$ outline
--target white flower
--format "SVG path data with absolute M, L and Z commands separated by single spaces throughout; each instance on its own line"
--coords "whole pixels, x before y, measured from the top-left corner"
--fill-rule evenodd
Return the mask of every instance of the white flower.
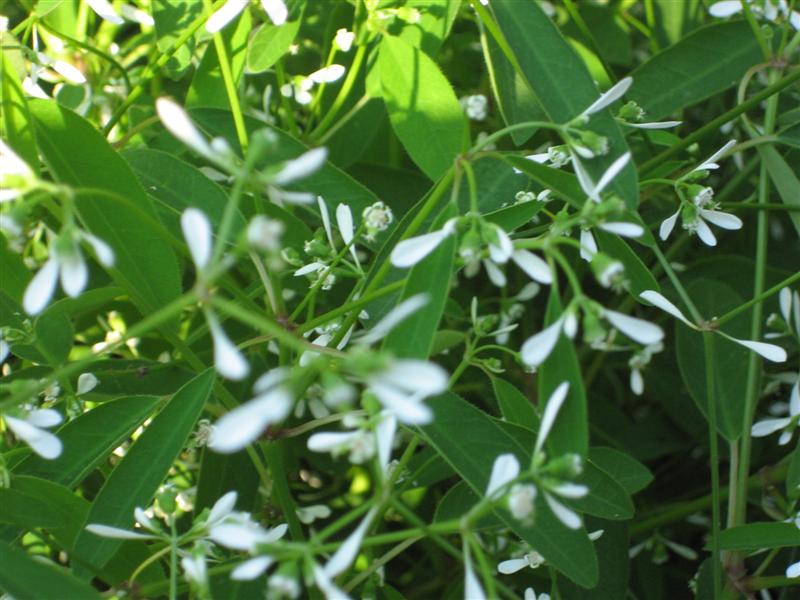
M 249 224 L 247 230 L 247 235 L 248 243 L 254 248 L 263 252 L 276 252 L 280 251 L 282 247 L 281 238 L 284 232 L 284 224 L 280 221 L 275 219 L 271 219 L 263 215 L 255 215 Z
M 211 526 L 209 530 L 209 538 L 217 544 L 233 550 L 241 550 L 253 553 L 259 544 L 268 544 L 276 542 L 284 536 L 288 528 L 286 524 L 282 524 L 268 530 L 264 529 L 258 524 L 246 513 L 232 512 L 221 521 Z
M 304 524 L 310 524 L 319 519 L 327 519 L 332 513 L 331 509 L 326 505 L 318 504 L 304 507 L 299 507 L 295 510 L 299 520 Z
M 736 216 L 716 210 L 716 205 L 713 201 L 713 188 L 694 185 L 689 186 L 692 204 L 686 207 L 680 205 L 676 212 L 661 223 L 659 234 L 661 239 L 666 240 L 674 228 L 679 214 L 683 212 L 683 228 L 692 233 L 696 233 L 703 242 L 711 247 L 716 245 L 716 238 L 706 222 L 707 221 L 726 230 L 737 230 L 742 228 L 743 222 Z
M 297 158 L 286 161 L 280 171 L 272 178 L 271 183 L 280 186 L 289 184 L 301 179 L 305 178 L 319 170 L 326 162 L 328 154 L 327 148 L 323 147 L 319 147 L 307 151 Z
M 229 171 L 232 153 L 223 138 L 217 138 L 210 143 L 197 127 L 183 108 L 172 100 L 163 97 L 156 100 L 156 107 L 157 113 L 164 127 L 176 138 L 195 152 Z
M 551 600 L 551 596 L 547 593 L 543 593 L 538 595 L 535 592 L 533 588 L 529 587 L 524 590 L 524 596 L 523 600 Z
M 301 591 L 298 581 L 295 578 L 279 572 L 271 576 L 268 580 L 267 584 L 268 586 L 267 597 L 284 598 L 294 599 L 299 598 Z
M 656 344 L 663 340 L 664 334 L 662 328 L 655 324 L 614 311 L 607 309 L 603 309 L 603 315 L 608 322 L 625 335 L 638 343 L 646 346 Z
M 448 375 L 441 367 L 428 361 L 413 359 L 397 359 L 392 362 L 389 367 L 367 377 L 368 390 L 376 396 L 386 409 L 402 423 L 413 425 L 419 425 L 431 422 L 433 415 L 431 410 L 422 402 L 425 398 L 444 392 L 448 386 Z
M 23 296 L 23 307 L 28 314 L 35 315 L 41 312 L 49 303 L 55 290 L 56 284 L 60 276 L 61 285 L 65 293 L 71 297 L 77 297 L 84 289 L 88 282 L 89 270 L 79 246 L 79 241 L 85 241 L 91 246 L 99 262 L 106 267 L 112 267 L 114 260 L 114 252 L 102 239 L 75 227 L 65 231 L 49 244 L 50 256 L 38 272 L 29 283 Z
M 418 236 L 405 239 L 399 242 L 392 251 L 390 258 L 392 265 L 399 268 L 409 268 L 421 261 L 434 250 L 438 247 L 441 242 L 455 232 L 456 222 L 455 218 L 447 221 L 442 229 Z
M 795 563 L 791 564 L 786 568 L 785 575 L 788 578 L 795 578 L 800 577 L 800 561 Z
M 800 295 L 796 292 L 793 293 L 790 288 L 786 287 L 781 290 L 779 294 L 779 301 L 780 311 L 787 326 L 791 329 L 792 324 L 794 324 L 794 330 L 799 338 L 800 336 Z
M 511 255 L 510 259 L 532 279 L 537 282 L 547 285 L 552 284 L 552 273 L 548 264 L 541 258 L 537 255 L 525 249 L 515 249 Z
M 512 454 L 506 453 L 497 456 L 494 462 L 485 494 L 486 498 L 492 498 L 510 482 L 518 477 L 520 470 L 519 460 Z
M 571 310 L 567 309 L 557 320 L 540 332 L 529 338 L 524 342 L 520 350 L 520 357 L 523 363 L 531 368 L 535 368 L 542 364 L 551 353 L 558 341 L 562 330 L 571 338 L 574 337 L 577 326 L 575 317 Z
M 384 338 L 397 326 L 430 302 L 430 294 L 422 293 L 410 297 L 402 301 L 393 308 L 379 321 L 372 326 L 369 331 L 357 339 L 357 343 L 363 346 L 368 346 Z
M 534 457 L 539 455 L 550 432 L 558 414 L 567 396 L 569 389 L 569 382 L 565 381 L 558 385 L 548 399 L 540 423 L 534 450 Z
M 316 452 L 330 452 L 334 457 L 349 452 L 349 461 L 354 464 L 363 464 L 375 455 L 376 447 L 376 438 L 372 432 L 360 428 L 344 432 L 320 432 L 311 435 L 306 443 L 309 450 Z
M 507 502 L 509 511 L 514 518 L 518 520 L 523 520 L 528 519 L 534 510 L 534 504 L 537 494 L 537 489 L 535 485 L 531 484 L 515 484 L 511 489 L 508 495 Z
M 211 33 L 216 33 L 222 29 L 242 12 L 249 5 L 249 0 L 227 0 L 227 2 L 214 13 L 211 16 L 206 23 L 206 30 Z M 283 0 L 260 0 L 263 8 L 274 25 L 279 26 L 284 24 L 288 17 L 288 10 Z
M 280 422 L 288 416 L 293 402 L 293 395 L 283 385 L 287 374 L 285 369 L 274 369 L 261 376 L 254 384 L 255 397 L 231 411 L 218 420 L 214 426 L 208 445 L 212 450 L 222 453 L 231 453 L 239 451 L 257 439 L 268 426 Z
M 479 121 L 485 120 L 487 116 L 488 102 L 486 96 L 480 94 L 463 97 L 459 100 L 462 109 L 468 118 L 472 120 Z
M 787 358 L 787 354 L 785 350 L 779 346 L 763 342 L 748 340 L 741 340 L 728 335 L 718 329 L 710 329 L 714 332 L 733 342 L 746 347 L 755 352 L 764 358 L 773 362 L 785 362 Z M 702 329 L 693 323 L 671 302 L 658 292 L 653 290 L 648 290 L 640 294 L 640 297 L 679 320 L 694 330 L 701 331 Z
M 374 240 L 376 234 L 386 230 L 393 221 L 393 214 L 391 208 L 380 200 L 365 208 L 362 214 L 364 225 L 367 231 L 365 236 L 368 241 Z
M 201 546 L 199 546 L 196 552 L 182 557 L 181 560 L 181 566 L 184 572 L 184 576 L 187 582 L 203 587 L 208 583 L 206 559 L 205 554 Z
M 794 431 L 797 427 L 800 420 L 800 375 L 792 387 L 790 394 L 789 407 L 789 417 L 768 419 L 757 422 L 752 426 L 751 433 L 752 437 L 765 437 L 777 431 L 782 430 L 779 440 L 779 445 L 786 445 L 791 441 Z
M 23 441 L 37 454 L 43 458 L 50 460 L 57 458 L 61 454 L 63 446 L 60 440 L 53 434 L 43 429 L 58 425 L 62 420 L 61 414 L 52 409 L 39 409 L 30 411 L 24 418 L 18 418 L 7 415 L 2 415 L 7 427 L 14 433 L 16 437 Z
M 337 30 L 334 40 L 334 45 L 341 51 L 346 53 L 350 50 L 355 39 L 355 33 L 351 32 L 344 28 L 341 28 Z
M 152 16 L 144 10 L 138 8 L 129 4 L 125 3 L 120 6 L 120 13 L 124 18 L 148 27 L 154 27 L 155 22 Z
M 498 571 L 503 574 L 513 574 L 525 568 L 535 569 L 544 564 L 545 560 L 543 556 L 536 551 L 532 550 L 519 558 L 515 558 L 504 561 L 498 564 Z
M 315 564 L 313 567 L 313 574 L 314 580 L 318 588 L 324 595 L 326 600 L 350 600 L 350 596 L 349 596 L 335 585 L 322 567 Z
M 790 10 L 786 0 L 779 0 L 775 2 L 772 0 L 765 0 L 760 3 L 749 2 L 752 13 L 758 17 L 771 21 L 776 21 L 780 18 L 787 20 L 791 24 L 793 28 L 800 31 L 800 12 L 794 10 Z M 709 7 L 709 12 L 712 16 L 720 18 L 727 17 L 738 13 L 742 11 L 742 0 L 722 0 L 715 3 Z
M 660 341 L 656 343 L 646 346 L 631 356 L 628 362 L 628 364 L 631 369 L 629 383 L 631 391 L 636 395 L 642 395 L 644 391 L 644 380 L 642 372 L 643 368 L 650 362 L 652 355 L 663 350 L 663 345 Z
M 86 2 L 93 11 L 104 20 L 105 20 L 114 24 L 120 25 L 124 23 L 122 17 L 117 14 L 108 0 L 86 0 Z

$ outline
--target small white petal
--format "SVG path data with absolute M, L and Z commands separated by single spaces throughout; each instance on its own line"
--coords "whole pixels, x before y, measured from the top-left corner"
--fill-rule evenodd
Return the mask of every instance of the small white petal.
M 552 283 L 552 273 L 547 262 L 535 254 L 527 250 L 521 249 L 513 251 L 511 258 L 515 264 L 519 267 L 532 279 L 540 283 L 548 285 Z
M 106 267 L 110 267 L 114 265 L 115 257 L 113 250 L 106 242 L 90 233 L 84 232 L 82 236 L 91 246 L 100 264 Z
M 600 96 L 599 98 L 583 111 L 582 115 L 591 115 L 603 109 L 621 98 L 627 91 L 633 82 L 632 77 L 625 77 Z
M 500 288 L 504 288 L 507 282 L 505 275 L 494 262 L 483 258 L 482 262 L 489 278 L 493 285 Z
M 46 307 L 53 295 L 58 277 L 59 265 L 54 255 L 47 260 L 39 271 L 32 279 L 27 286 L 23 299 L 23 306 L 26 312 L 30 315 L 35 315 L 39 313 Z
M 793 417 L 800 415 L 800 377 L 798 380 L 793 386 L 790 393 L 790 399 L 789 403 L 790 409 L 790 415 Z
M 53 409 L 38 409 L 29 412 L 25 420 L 33 426 L 46 428 L 55 426 L 62 422 L 62 417 L 60 413 Z
M 294 277 L 303 276 L 312 273 L 316 273 L 325 269 L 326 265 L 320 262 L 312 262 L 300 268 L 294 272 Z
M 352 440 L 356 439 L 362 435 L 361 430 L 356 431 L 340 432 L 323 432 L 312 434 L 307 441 L 307 445 L 308 449 L 315 452 L 328 453 L 348 444 Z
M 548 494 L 545 494 L 545 498 L 550 508 L 556 517 L 567 527 L 571 529 L 579 529 L 581 526 L 581 521 L 580 516 Z
M 518 459 L 512 454 L 507 453 L 497 456 L 494 462 L 485 495 L 488 497 L 494 496 L 495 492 L 517 477 L 520 471 L 520 467 Z
M 429 254 L 447 237 L 448 233 L 443 229 L 418 236 L 406 239 L 399 242 L 392 251 L 390 258 L 392 265 L 399 268 L 407 268 L 416 264 L 425 258 Z
M 644 233 L 644 229 L 638 224 L 627 222 L 610 222 L 608 223 L 603 223 L 598 226 L 600 229 L 620 236 L 632 238 L 641 237 Z
M 260 556 L 248 560 L 238 565 L 231 573 L 231 579 L 239 581 L 249 581 L 257 578 L 265 572 L 273 563 L 274 559 L 269 556 Z
M 529 566 L 529 562 L 524 558 L 517 558 L 504 561 L 498 564 L 498 571 L 503 574 L 512 574 L 517 572 Z
M 643 129 L 664 129 L 676 127 L 682 124 L 682 121 L 664 121 L 662 122 L 653 122 L 637 123 L 625 122 L 625 125 L 636 128 Z
M 680 213 L 680 209 L 662 222 L 659 231 L 659 236 L 662 241 L 666 240 L 669 236 L 673 230 L 676 224 L 678 217 Z
M 237 491 L 230 491 L 218 499 L 213 506 L 210 511 L 207 522 L 209 526 L 214 524 L 221 520 L 229 514 L 230 514 L 235 506 L 238 496 Z
M 566 498 L 583 498 L 588 494 L 589 490 L 587 486 L 573 483 L 562 483 L 551 488 L 552 492 Z
M 531 367 L 536 367 L 543 363 L 551 353 L 559 338 L 564 321 L 563 316 L 556 321 L 524 342 L 520 350 L 521 360 L 527 365 Z
M 359 338 L 358 343 L 362 345 L 369 345 L 385 337 L 392 330 L 410 316 L 426 305 L 430 301 L 430 296 L 424 292 L 410 297 L 400 303 L 391 310 L 363 336 Z
M 60 60 L 55 60 L 52 65 L 53 69 L 71 83 L 78 85 L 86 83 L 86 79 L 83 73 L 71 64 Z
M 787 352 L 781 347 L 776 345 L 763 342 L 748 340 L 743 340 L 735 338 L 726 334 L 721 331 L 717 330 L 718 333 L 727 339 L 746 347 L 768 360 L 774 362 L 785 362 L 787 359 Z
M 632 369 L 630 375 L 630 381 L 629 383 L 631 391 L 636 395 L 642 395 L 644 391 L 644 380 L 641 371 L 637 369 Z
M 718 211 L 703 209 L 699 209 L 698 212 L 701 217 L 706 220 L 717 226 L 727 230 L 738 230 L 742 228 L 743 224 L 742 220 L 731 214 Z
M 213 14 L 211 16 L 206 23 L 206 30 L 210 33 L 217 33 L 240 14 L 247 6 L 249 0 L 229 0 Z
M 158 527 L 155 522 L 151 519 L 141 507 L 136 507 L 134 510 L 134 517 L 137 522 L 144 528 L 153 531 L 157 531 Z
M 664 336 L 662 328 L 657 325 L 641 319 L 636 318 L 611 310 L 604 310 L 604 316 L 614 327 L 633 340 L 641 344 L 646 345 L 654 344 L 662 340 Z
M 600 201 L 599 193 L 598 195 L 595 185 L 590 176 L 581 162 L 577 157 L 573 155 L 573 164 L 576 176 L 583 191 L 590 199 L 596 202 Z
M 356 558 L 363 539 L 377 511 L 373 506 L 358 526 L 342 544 L 324 567 L 324 571 L 327 576 L 331 578 L 335 577 L 346 570 Z
M 569 389 L 569 382 L 565 381 L 558 385 L 549 398 L 545 407 L 540 424 L 534 451 L 534 455 L 538 454 L 543 446 L 551 430 L 567 396 Z
M 101 524 L 89 524 L 84 528 L 88 531 L 96 535 L 107 538 L 129 540 L 133 540 L 156 539 L 153 535 L 139 533 Z
M 122 4 L 120 7 L 120 14 L 126 19 L 152 28 L 155 24 L 153 17 L 145 11 L 129 4 Z
M 594 237 L 590 230 L 582 229 L 580 233 L 580 257 L 586 261 L 591 261 L 593 257 L 599 250 Z
M 320 147 L 309 150 L 296 158 L 285 162 L 282 168 L 275 176 L 272 181 L 276 185 L 286 185 L 298 180 L 308 177 L 317 171 L 324 165 L 328 155 L 328 150 L 324 147 Z
M 718 168 L 716 161 L 720 158 L 731 148 L 737 144 L 736 140 L 730 140 L 707 159 L 692 171 L 705 170 L 712 170 Z
M 288 10 L 283 0 L 260 0 L 263 8 L 274 25 L 279 26 L 284 24 L 288 17 Z
M 157 113 L 165 128 L 180 141 L 199 154 L 213 160 L 217 158 L 216 153 L 206 139 L 197 128 L 183 108 L 171 100 L 164 98 L 159 98 L 156 102 Z M 229 0 L 229 4 L 237 0 Z
M 88 268 L 82 254 L 77 246 L 75 246 L 73 252 L 66 256 L 58 256 L 60 272 L 60 278 L 62 287 L 67 295 L 71 297 L 77 297 L 85 288 L 89 278 Z
M 792 293 L 790 288 L 786 287 L 781 289 L 779 296 L 780 311 L 786 323 L 789 325 L 791 318 Z
M 448 385 L 448 374 L 443 368 L 436 364 L 428 361 L 416 359 L 397 359 L 391 364 L 390 368 L 371 380 L 386 384 L 411 393 L 419 393 L 427 396 L 440 393 L 446 390 Z
M 410 396 L 400 392 L 394 387 L 378 384 L 374 384 L 369 388 L 378 397 L 379 401 L 397 417 L 399 421 L 411 425 L 423 425 L 432 422 L 433 416 L 431 409 L 421 402 L 419 397 Z
M 709 8 L 709 13 L 715 17 L 727 17 L 742 11 L 742 7 L 741 0 L 723 0 L 713 4 Z
M 487 596 L 472 567 L 472 566 L 468 551 L 464 551 L 465 561 L 465 573 L 464 596 L 464 600 L 487 600 Z
M 217 370 L 223 377 L 233 380 L 240 380 L 245 378 L 248 374 L 250 369 L 249 364 L 243 355 L 227 336 L 215 316 L 211 311 L 207 311 L 206 315 L 211 335 L 213 340 L 214 352 L 214 363 Z
M 681 321 L 693 329 L 697 329 L 697 327 L 671 302 L 661 294 L 654 290 L 648 290 L 641 293 L 640 297 L 650 303 L 664 311 Z
M 497 243 L 493 243 L 489 245 L 489 251 L 491 260 L 498 264 L 503 264 L 507 262 L 511 256 L 514 250 L 512 241 L 508 234 L 503 229 L 496 225 L 495 230 L 497 237 Z
M 326 236 L 331 247 L 335 249 L 335 247 L 328 208 L 326 203 L 322 197 L 318 195 L 317 201 L 324 230 L 325 230 Z M 320 263 L 311 263 L 314 264 L 322 264 Z
M 350 596 L 337 587 L 325 573 L 323 569 L 316 565 L 314 565 L 313 574 L 315 582 L 320 591 L 324 594 L 326 600 L 350 600 Z
M 379 422 L 376 427 L 375 434 L 377 439 L 378 455 L 380 465 L 383 473 L 387 476 L 387 468 L 390 460 L 397 424 L 397 420 L 391 413 L 387 412 Z
M 196 208 L 188 208 L 181 214 L 181 223 L 183 234 L 189 248 L 190 254 L 195 265 L 198 270 L 204 269 L 208 264 L 211 258 L 212 250 L 212 230 L 210 222 L 204 212 Z
M 114 10 L 111 4 L 106 0 L 86 0 L 86 2 L 95 13 L 103 19 L 114 24 L 120 25 L 124 23 L 124 21 Z
M 345 71 L 345 67 L 338 64 L 332 64 L 309 75 L 309 79 L 316 83 L 331 83 L 336 81 L 344 75 Z
M 34 452 L 45 459 L 51 460 L 56 458 L 61 454 L 63 446 L 60 440 L 54 435 L 23 420 L 5 415 L 4 418 L 9 429 L 19 438 L 29 445 Z
M 337 225 L 341 234 L 343 240 L 345 244 L 349 244 L 353 241 L 354 231 L 353 216 L 350 208 L 348 205 L 340 203 L 337 207 L 336 212 Z
M 223 416 L 215 423 L 208 446 L 213 450 L 220 453 L 231 453 L 239 451 L 257 439 L 268 426 L 281 421 L 289 414 L 292 404 L 292 399 L 289 393 L 282 388 L 276 388 L 236 408 Z
M 788 566 L 786 570 L 785 574 L 787 578 L 795 578 L 800 577 L 800 562 L 796 562 Z
M 596 185 L 593 194 L 589 194 L 592 199 L 599 198 L 600 194 L 607 186 L 619 173 L 627 165 L 630 160 L 631 156 L 630 152 L 626 152 L 614 161 L 604 173 Z

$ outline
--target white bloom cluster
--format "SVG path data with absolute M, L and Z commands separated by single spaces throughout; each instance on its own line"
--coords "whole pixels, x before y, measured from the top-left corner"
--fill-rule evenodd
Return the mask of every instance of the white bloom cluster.
M 485 120 L 488 114 L 488 101 L 485 95 L 479 94 L 461 97 L 459 101 L 465 114 L 470 120 L 479 121 Z

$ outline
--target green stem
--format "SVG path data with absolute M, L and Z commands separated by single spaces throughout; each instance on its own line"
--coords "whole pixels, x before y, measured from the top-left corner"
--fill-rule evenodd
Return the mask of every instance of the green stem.
M 149 65 L 141 75 L 139 82 L 112 116 L 103 130 L 106 136 L 120 120 L 127 110 L 144 92 L 147 84 L 185 43 L 206 23 L 207 15 L 203 14 L 188 26 L 170 48 L 159 55 L 155 62 Z M 212 10 L 218 9 L 227 0 L 219 0 L 213 5 Z
M 170 521 L 171 534 L 170 547 L 170 577 L 169 600 L 177 600 L 177 581 L 178 577 L 177 552 L 176 539 L 177 541 L 177 532 L 175 524 L 175 519 L 174 515 L 170 515 L 169 519 Z
M 800 271 L 785 279 L 779 283 L 766 290 L 756 297 L 742 304 L 715 320 L 716 324 L 721 325 L 729 321 L 741 313 L 747 310 L 751 307 L 760 303 L 771 296 L 777 293 L 782 289 L 797 281 L 800 281 Z
M 367 45 L 368 44 L 364 43 L 358 46 L 356 53 L 348 70 L 347 76 L 337 96 L 325 116 L 309 136 L 313 140 L 317 140 L 323 136 L 328 128 L 332 125 L 342 107 L 345 103 L 355 83 L 363 61 L 366 55 Z
M 291 494 L 287 478 L 288 471 L 286 466 L 285 453 L 286 444 L 284 440 L 268 442 L 264 447 L 267 462 L 272 476 L 273 492 L 283 513 L 283 517 L 288 525 L 290 534 L 293 540 L 298 541 L 304 540 L 303 530 L 296 513 L 296 504 Z
M 721 591 L 721 568 L 719 536 L 720 532 L 720 491 L 717 423 L 717 405 L 715 393 L 714 348 L 714 340 L 713 333 L 705 331 L 703 337 L 705 355 L 706 377 L 707 415 L 709 431 L 710 462 L 712 489 L 712 558 L 714 589 L 714 598 L 719 598 Z

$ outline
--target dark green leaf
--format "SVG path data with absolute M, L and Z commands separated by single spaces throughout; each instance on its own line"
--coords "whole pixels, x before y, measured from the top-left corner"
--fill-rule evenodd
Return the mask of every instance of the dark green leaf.
M 497 401 L 503 418 L 509 422 L 529 428 L 534 430 L 538 430 L 539 418 L 531 401 L 514 386 L 510 383 L 498 377 L 493 377 L 492 383 Z
M 800 209 L 800 180 L 793 170 L 773 147 L 769 146 L 758 147 L 762 159 L 783 203 L 791 208 Z M 795 210 L 787 212 L 799 236 L 800 234 L 800 210 Z
M 653 479 L 652 473 L 641 463 L 629 455 L 615 449 L 606 447 L 591 447 L 589 451 L 589 459 L 599 468 L 607 473 L 631 495 L 647 487 Z
M 761 523 L 752 523 L 727 529 L 720 533 L 719 541 L 720 549 L 725 550 L 753 550 L 767 548 L 792 547 L 800 546 L 800 529 L 794 523 L 774 522 L 765 522 Z
M 268 70 L 286 53 L 293 42 L 300 28 L 302 17 L 302 11 L 297 17 L 279 26 L 267 22 L 258 27 L 253 34 L 248 44 L 246 58 L 247 68 L 250 73 L 260 73 Z

